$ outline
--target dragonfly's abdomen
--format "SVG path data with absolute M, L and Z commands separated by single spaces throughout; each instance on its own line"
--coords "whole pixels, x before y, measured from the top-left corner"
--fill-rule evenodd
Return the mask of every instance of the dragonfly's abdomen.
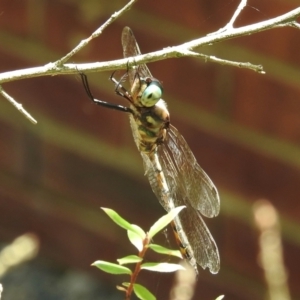
M 176 218 L 175 221 L 171 222 L 171 226 L 173 230 L 175 238 L 176 241 L 180 251 L 183 258 L 187 260 L 194 269 L 196 274 L 198 275 L 197 263 L 192 249 L 183 230 L 180 225 L 180 221 L 177 216 L 177 220 Z

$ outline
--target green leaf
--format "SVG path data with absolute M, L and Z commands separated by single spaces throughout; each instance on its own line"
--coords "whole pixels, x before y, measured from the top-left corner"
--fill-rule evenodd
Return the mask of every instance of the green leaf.
M 137 225 L 133 224 L 131 224 L 132 228 L 134 228 L 134 232 L 137 233 L 143 240 L 146 236 L 146 233 L 145 232 L 142 228 Z
M 142 300 L 156 300 L 156 297 L 147 289 L 143 286 L 139 284 L 134 284 L 133 287 L 134 292 L 137 297 Z
M 132 273 L 132 272 L 129 268 L 112 263 L 104 261 L 98 260 L 93 263 L 92 266 L 95 266 L 103 271 L 107 273 L 114 274 L 127 274 L 131 275 Z
M 221 300 L 226 296 L 223 295 L 221 295 L 219 296 L 214 300 Z
M 142 261 L 142 258 L 139 257 L 135 255 L 131 255 L 118 259 L 117 260 L 120 265 L 128 264 L 133 263 L 137 263 Z
M 164 247 L 157 244 L 149 244 L 149 248 L 150 248 L 154 251 L 158 253 L 173 256 L 178 257 L 182 259 L 182 256 L 180 251 L 178 250 L 169 249 Z
M 145 232 L 143 230 L 136 225 L 131 224 L 119 215 L 118 213 L 111 209 L 101 207 L 101 208 L 116 224 L 124 229 L 132 231 L 139 235 L 141 232 Z M 137 229 L 138 228 L 140 229 Z
M 173 272 L 179 270 L 185 270 L 185 268 L 179 264 L 167 263 L 145 263 L 141 265 L 141 269 L 158 272 Z
M 144 247 L 144 243 L 143 242 L 146 235 L 144 232 L 144 238 L 141 237 L 141 234 L 138 234 L 135 232 L 128 230 L 127 233 L 129 239 L 132 244 L 140 251 L 142 251 L 143 247 Z M 132 225 L 135 226 L 137 225 Z
M 170 223 L 178 214 L 185 206 L 180 206 L 170 210 L 170 212 L 159 219 L 151 226 L 149 233 L 149 239 L 151 239 L 160 231 Z

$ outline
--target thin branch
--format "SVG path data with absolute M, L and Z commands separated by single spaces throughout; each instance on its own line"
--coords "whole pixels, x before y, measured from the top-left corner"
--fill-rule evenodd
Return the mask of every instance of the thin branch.
M 51 63 L 44 66 L 20 70 L 7 72 L 0 74 L 0 83 L 16 80 L 28 78 L 44 76 L 75 74 L 79 72 L 93 72 L 118 70 L 123 69 L 127 69 L 130 62 L 136 65 L 162 60 L 169 58 L 176 58 L 186 56 L 192 56 L 196 55 L 188 52 L 205 45 L 211 45 L 215 43 L 235 38 L 242 36 L 249 35 L 259 32 L 272 29 L 278 27 L 279 25 L 286 26 L 291 26 L 291 24 L 296 24 L 295 21 L 300 15 L 300 7 L 278 17 L 251 25 L 244 26 L 239 28 L 233 28 L 217 34 L 196 39 L 178 46 L 170 47 L 154 52 L 137 56 L 133 59 L 127 58 L 105 62 L 100 62 L 81 64 L 66 64 L 62 66 L 58 66 L 54 63 Z M 220 60 L 219 62 L 224 64 L 224 60 Z M 215 59 L 210 61 L 217 62 L 217 60 Z M 241 66 L 239 62 L 237 66 Z M 251 66 L 250 69 L 254 69 Z
M 224 28 L 231 28 L 233 27 L 233 23 L 234 23 L 238 16 L 246 5 L 247 5 L 247 0 L 241 0 L 241 3 L 239 5 L 232 18 L 229 22 Z
M 212 36 L 208 36 L 188 42 L 180 46 L 186 47 L 190 50 L 198 47 L 206 45 L 211 45 L 218 42 L 238 37 L 243 36 L 250 35 L 259 32 L 276 28 L 280 25 L 284 27 L 284 26 L 288 26 L 296 20 L 300 15 L 300 7 L 299 7 L 287 13 L 277 17 L 264 21 L 250 25 L 245 26 L 237 28 L 232 28 L 225 31 Z
M 241 0 L 241 1 L 238 7 L 234 13 L 231 19 L 227 24 L 227 25 L 222 28 L 221 28 L 217 31 L 213 33 L 208 34 L 211 35 L 213 35 L 233 28 L 233 25 L 239 15 L 243 9 L 246 5 L 247 4 L 247 0 Z
M 104 30 L 107 27 L 112 23 L 126 11 L 130 9 L 137 0 L 130 0 L 123 8 L 116 12 L 101 26 L 97 30 L 93 32 L 91 36 L 86 39 L 81 41 L 75 48 L 63 57 L 54 63 L 51 63 L 43 67 L 44 71 L 38 68 L 34 68 L 30 69 L 29 73 L 25 74 L 25 78 L 34 77 L 44 75 L 48 75 L 48 72 L 52 69 L 60 70 L 60 68 L 66 68 L 62 65 L 67 61 L 84 47 L 93 39 L 99 36 Z M 3 90 L 2 86 L 0 86 L 0 93 L 5 98 L 16 108 L 27 118 L 34 124 L 37 124 L 37 121 L 25 110 L 21 104 L 17 102 L 9 95 Z M 14 80 L 16 79 L 13 75 L 10 79 Z M 15 72 L 20 73 L 20 70 Z
M 214 56 L 207 55 L 191 51 L 187 50 L 187 51 L 182 50 L 186 53 L 186 56 L 190 56 L 191 57 L 204 59 L 206 63 L 208 61 L 218 63 L 222 65 L 227 65 L 241 68 L 245 68 L 250 69 L 261 74 L 265 74 L 265 72 L 262 65 L 255 65 L 248 62 L 239 62 L 231 61 L 219 58 L 218 58 Z
M 87 38 L 81 41 L 76 47 L 63 57 L 54 63 L 55 67 L 60 67 L 74 55 L 87 45 L 91 40 L 101 35 L 105 28 L 106 28 L 118 18 L 126 11 L 130 9 L 137 0 L 131 0 L 130 2 L 126 4 L 123 8 L 116 12 L 101 26 L 95 31 Z
M 288 25 L 290 26 L 300 30 L 300 24 L 296 22 L 292 22 Z
M 37 124 L 37 121 L 23 108 L 22 104 L 21 104 L 17 102 L 8 94 L 3 90 L 2 86 L 0 86 L 0 94 L 6 99 L 18 110 L 28 119 L 34 124 Z

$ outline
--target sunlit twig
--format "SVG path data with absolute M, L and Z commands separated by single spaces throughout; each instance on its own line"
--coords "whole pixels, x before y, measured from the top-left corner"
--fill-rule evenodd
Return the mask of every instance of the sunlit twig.
M 197 58 L 201 58 L 205 60 L 205 62 L 213 62 L 218 63 L 222 65 L 226 65 L 240 68 L 244 68 L 249 69 L 262 74 L 265 74 L 265 72 L 262 65 L 255 65 L 248 62 L 240 62 L 232 61 L 224 59 L 219 58 L 214 56 L 208 55 L 203 54 L 191 51 L 186 51 L 186 54 L 191 57 Z
M 97 30 L 93 32 L 91 36 L 86 39 L 82 40 L 76 47 L 63 57 L 54 63 L 50 63 L 45 66 L 41 68 L 26 69 L 31 71 L 27 73 L 26 70 L 17 71 L 13 74 L 24 74 L 19 77 L 14 75 L 10 76 L 10 80 L 1 80 L 1 73 L 0 76 L 0 83 L 3 82 L 10 81 L 23 78 L 28 78 L 45 75 L 49 75 L 52 69 L 58 70 L 62 71 L 65 67 L 62 65 L 67 61 L 84 47 L 93 39 L 99 36 L 103 31 L 107 27 L 114 21 L 119 17 L 126 11 L 130 9 L 137 0 L 130 0 L 123 8 L 111 15 L 111 17 L 101 26 Z M 23 107 L 22 105 L 16 101 L 9 95 L 5 92 L 0 85 L 0 93 L 5 98 L 16 108 L 27 118 L 34 124 L 38 123 Z M 24 73 L 21 71 L 25 71 Z
M 225 31 L 233 28 L 233 23 L 234 23 L 241 12 L 246 5 L 247 4 L 247 0 L 241 0 L 240 4 L 239 5 L 233 15 L 230 21 L 225 26 L 221 28 L 217 31 L 213 33 L 208 34 L 211 35 L 221 32 L 223 32 Z
M 295 22 L 296 18 L 300 16 L 300 7 L 278 17 L 254 24 L 232 29 L 213 35 L 204 37 L 185 43 L 181 45 L 167 48 L 154 52 L 137 56 L 134 59 L 134 64 L 137 65 L 162 60 L 169 58 L 175 58 L 195 55 L 188 54 L 187 51 L 193 51 L 201 46 L 209 45 L 226 40 L 248 35 L 278 27 L 278 25 L 291 26 L 292 22 Z M 93 72 L 119 70 L 128 68 L 128 58 L 105 62 L 99 62 L 83 64 L 65 64 L 62 66 L 55 66 L 55 64 L 49 64 L 44 66 L 20 70 L 8 72 L 0 74 L 0 83 L 22 79 L 49 75 L 78 74 L 78 72 Z M 219 61 L 223 64 L 226 64 L 226 61 Z
M 118 18 L 126 11 L 130 9 L 137 0 L 132 0 L 126 4 L 123 8 L 111 15 L 111 17 L 102 25 L 87 38 L 81 41 L 76 47 L 63 57 L 54 63 L 57 66 L 61 66 L 84 47 L 93 39 L 99 36 L 104 30 L 106 28 Z
M 3 90 L 2 86 L 0 86 L 0 94 L 6 99 L 18 110 L 28 119 L 34 124 L 37 124 L 37 121 L 23 108 L 22 104 L 19 103 L 13 98 Z

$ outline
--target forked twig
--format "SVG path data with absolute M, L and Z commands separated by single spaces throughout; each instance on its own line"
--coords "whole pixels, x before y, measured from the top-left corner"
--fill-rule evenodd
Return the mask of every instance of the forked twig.
M 217 31 L 213 33 L 208 34 L 210 35 L 213 35 L 233 28 L 233 23 L 234 23 L 241 12 L 246 5 L 247 4 L 247 0 L 241 0 L 241 1 L 238 7 L 234 13 L 231 19 L 227 24 L 227 25 L 221 28 Z
M 111 24 L 118 18 L 126 11 L 130 9 L 137 0 L 130 0 L 123 8 L 111 15 L 111 17 L 102 25 L 87 38 L 81 41 L 76 47 L 63 57 L 55 62 L 54 64 L 57 66 L 61 66 L 67 61 L 74 55 L 87 45 L 91 40 L 97 37 L 103 33 L 104 29 L 108 27 Z
M 235 67 L 244 68 L 252 70 L 261 74 L 265 74 L 265 72 L 262 65 L 255 65 L 248 62 L 239 62 L 223 59 L 213 56 L 203 54 L 191 51 L 186 51 L 187 56 L 204 59 L 206 63 L 207 61 L 218 63 L 222 65 L 226 65 Z
M 33 70 L 37 68 L 29 69 L 29 73 L 25 74 L 26 78 L 33 77 L 37 77 L 33 75 L 48 75 L 48 72 L 52 69 L 62 69 L 64 68 L 63 64 L 67 61 L 84 47 L 93 39 L 99 36 L 104 30 L 107 27 L 112 23 L 126 11 L 130 9 L 137 0 L 130 0 L 123 8 L 111 15 L 111 17 L 101 26 L 97 30 L 93 32 L 91 36 L 86 39 L 82 40 L 76 47 L 63 57 L 55 62 L 56 63 L 51 63 L 45 66 L 43 71 L 38 70 L 31 72 Z M 5 98 L 16 108 L 27 118 L 34 124 L 37 124 L 37 121 L 24 109 L 22 105 L 16 101 L 9 95 L 3 90 L 2 86 L 0 86 L 0 93 Z M 12 76 L 10 81 L 18 78 L 13 76 Z M 1 74 L 0 76 L 0 82 L 5 82 L 5 80 L 1 80 Z
M 169 58 L 176 58 L 186 56 L 195 56 L 194 49 L 230 39 L 242 36 L 248 35 L 282 26 L 292 26 L 298 29 L 299 24 L 295 21 L 300 15 L 300 7 L 299 7 L 281 16 L 254 24 L 228 30 L 213 35 L 207 36 L 176 46 L 134 57 L 134 63 L 137 65 L 162 60 Z M 14 71 L 7 72 L 0 74 L 0 84 L 6 82 L 27 78 L 46 76 L 74 74 L 81 72 L 92 72 L 109 71 L 125 69 L 128 67 L 128 58 L 124 58 L 122 59 L 105 62 L 99 62 L 83 64 L 65 64 L 62 66 L 57 66 L 53 63 L 38 67 Z M 223 60 L 212 60 L 212 61 L 224 64 L 233 65 Z M 261 67 L 253 68 L 253 65 L 249 64 L 250 69 L 260 70 Z M 241 65 L 238 61 L 237 65 L 240 67 Z M 207 59 L 207 57 L 202 56 L 202 58 Z M 244 67 L 248 63 L 244 63 Z

